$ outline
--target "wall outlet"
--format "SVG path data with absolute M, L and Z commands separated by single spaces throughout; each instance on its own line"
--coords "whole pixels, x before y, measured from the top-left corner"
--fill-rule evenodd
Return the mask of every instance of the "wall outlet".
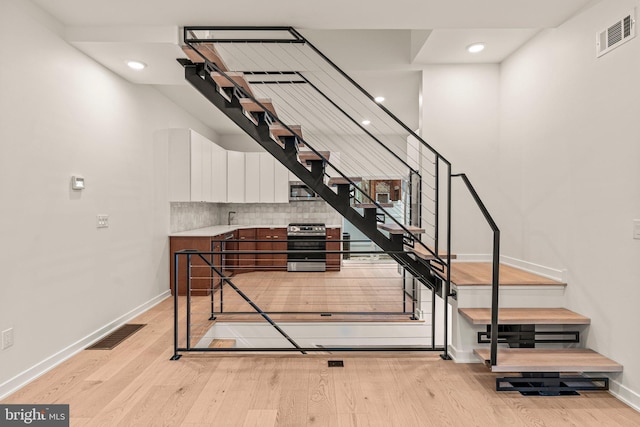
M 3 331 L 2 332 L 2 350 L 6 349 L 12 346 L 14 342 L 13 329 L 14 328 L 10 328 Z
M 640 219 L 634 219 L 633 221 L 634 225 L 633 236 L 634 239 L 640 239 Z
M 109 216 L 105 214 L 100 214 L 98 215 L 97 216 L 97 228 L 108 228 L 109 226 Z

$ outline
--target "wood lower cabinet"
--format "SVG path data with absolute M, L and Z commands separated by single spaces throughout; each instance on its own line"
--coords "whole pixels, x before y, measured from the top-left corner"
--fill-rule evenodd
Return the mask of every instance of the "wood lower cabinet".
M 257 241 L 256 250 L 259 252 L 287 251 L 287 236 L 285 228 L 258 228 L 256 233 Z M 279 254 L 267 253 L 258 253 L 256 257 L 256 267 L 260 270 L 286 270 L 287 262 L 287 257 L 286 253 Z
M 205 261 L 199 256 L 191 256 L 191 296 L 200 296 L 209 295 L 214 285 L 214 280 L 212 272 Z M 184 250 L 192 250 L 204 252 L 210 252 L 212 237 L 170 237 L 170 285 L 173 295 L 175 287 L 174 279 L 175 267 L 175 262 L 174 252 Z M 179 295 L 187 295 L 187 256 L 180 255 L 178 262 L 178 280 L 177 287 Z M 213 256 L 204 256 L 209 262 L 213 262 Z
M 329 228 L 326 230 L 327 234 L 326 251 L 341 251 L 341 228 Z M 339 271 L 341 267 L 341 254 L 329 254 L 329 252 L 326 256 L 326 264 L 327 270 L 332 271 Z
M 238 248 L 239 251 L 248 251 L 246 252 L 256 251 L 256 229 L 252 228 L 250 229 L 241 229 L 237 230 Z M 256 254 L 237 254 L 237 268 L 236 273 L 240 273 L 252 271 L 256 268 Z

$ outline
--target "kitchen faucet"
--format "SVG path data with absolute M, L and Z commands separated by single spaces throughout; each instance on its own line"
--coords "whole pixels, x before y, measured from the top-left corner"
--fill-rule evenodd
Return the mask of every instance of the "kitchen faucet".
M 236 212 L 234 211 L 229 211 L 228 214 L 228 225 L 231 225 L 232 218 L 232 214 L 236 214 Z

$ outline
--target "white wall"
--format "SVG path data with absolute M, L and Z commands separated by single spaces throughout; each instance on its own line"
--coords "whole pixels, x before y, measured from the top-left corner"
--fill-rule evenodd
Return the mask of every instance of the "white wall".
M 61 27 L 27 1 L 0 1 L 0 157 L 0 330 L 14 328 L 15 345 L 0 352 L 0 397 L 11 385 L 7 381 L 102 328 L 134 309 L 163 294 L 168 289 L 168 253 L 169 207 L 166 194 L 166 151 L 154 146 L 154 131 L 166 128 L 193 128 L 206 135 L 211 132 L 152 88 L 130 84 L 85 56 L 62 40 L 57 31 Z M 70 177 L 75 174 L 85 176 L 87 188 L 82 193 L 70 190 Z M 96 214 L 109 214 L 110 229 L 96 229 Z
M 495 183 L 497 179 L 497 169 L 489 166 L 479 159 L 496 159 L 498 151 L 498 137 L 499 65 L 474 64 L 472 65 L 441 65 L 429 66 L 423 70 L 423 92 L 421 137 L 452 163 L 454 173 L 465 172 L 492 214 L 496 211 L 499 200 Z M 486 254 L 490 252 L 492 239 L 490 229 L 460 178 L 455 178 L 452 187 L 452 252 L 459 254 Z M 441 213 L 443 219 L 445 214 L 443 198 Z
M 556 29 L 542 33 L 504 63 L 501 69 L 501 108 L 500 167 L 503 174 L 521 172 L 521 180 L 502 184 L 506 202 L 497 209 L 519 203 L 519 208 L 509 210 L 514 215 L 501 215 L 502 225 L 507 230 L 518 230 L 520 244 L 509 246 L 507 255 L 558 269 L 568 269 L 567 307 L 593 318 L 586 345 L 624 364 L 625 371 L 612 388 L 640 407 L 640 343 L 636 329 L 640 321 L 640 240 L 632 240 L 632 219 L 640 217 L 640 36 L 599 59 L 595 57 L 595 34 L 640 5 L 638 1 L 616 0 L 599 3 Z

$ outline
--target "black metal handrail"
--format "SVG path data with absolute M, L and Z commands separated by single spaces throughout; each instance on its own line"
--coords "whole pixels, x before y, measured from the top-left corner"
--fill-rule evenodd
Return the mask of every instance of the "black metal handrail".
M 492 292 L 491 315 L 491 340 L 490 363 L 494 367 L 497 363 L 498 324 L 499 304 L 499 262 L 500 240 L 500 231 L 475 189 L 464 172 L 459 174 L 453 174 L 452 176 L 461 178 L 469 191 L 491 229 L 493 233 L 492 264 Z

